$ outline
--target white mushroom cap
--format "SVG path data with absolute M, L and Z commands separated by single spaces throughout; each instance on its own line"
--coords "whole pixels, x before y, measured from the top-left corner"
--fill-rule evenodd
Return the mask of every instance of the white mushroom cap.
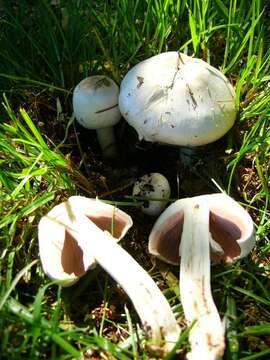
M 122 114 L 129 124 L 135 128 L 140 139 L 180 146 L 196 146 L 208 144 L 222 137 L 233 125 L 236 117 L 235 96 L 234 90 L 226 77 L 218 70 L 202 60 L 190 57 L 177 52 L 165 52 L 150 58 L 134 66 L 126 75 L 121 83 L 119 101 L 119 107 Z
M 75 87 L 73 94 L 73 106 L 75 117 L 82 126 L 88 129 L 98 129 L 115 125 L 120 120 L 121 116 L 118 106 L 119 87 L 114 81 L 106 76 L 100 75 L 94 75 L 96 76 L 91 76 L 84 79 Z
M 223 261 L 230 262 L 243 257 L 247 256 L 255 245 L 254 227 L 251 217 L 245 209 L 229 196 L 221 193 L 204 195 L 191 198 L 208 204 L 210 211 L 209 224 L 211 257 L 214 262 L 219 261 Z M 179 248 L 183 226 L 185 204 L 190 198 L 178 200 L 172 204 L 159 216 L 154 225 L 149 238 L 149 252 L 154 255 L 169 263 L 177 265 L 180 261 Z
M 64 286 L 70 286 L 79 280 L 79 278 L 85 274 L 87 270 L 95 266 L 96 262 L 94 257 L 90 256 L 85 257 L 82 251 L 72 237 L 66 235 L 66 229 L 61 220 L 67 209 L 70 214 L 80 212 L 87 216 L 91 221 L 101 229 L 110 232 L 117 242 L 123 237 L 132 225 L 132 221 L 131 217 L 121 210 L 103 202 L 97 199 L 92 199 L 79 196 L 71 196 L 68 201 L 56 206 L 45 216 L 40 220 L 38 228 L 39 251 L 43 269 L 47 276 L 53 280 Z
M 166 177 L 159 173 L 150 173 L 143 176 L 136 181 L 133 188 L 133 196 L 145 197 L 145 200 L 141 206 L 142 212 L 148 215 L 155 216 L 159 215 L 166 206 L 171 193 L 170 189 L 170 185 Z M 149 199 L 153 199 L 152 201 Z

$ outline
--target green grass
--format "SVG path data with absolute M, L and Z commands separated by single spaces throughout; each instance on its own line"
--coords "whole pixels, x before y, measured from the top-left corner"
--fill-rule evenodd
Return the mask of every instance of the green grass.
M 256 228 L 257 246 L 249 257 L 233 265 L 220 265 L 212 269 L 212 289 L 221 316 L 226 315 L 227 337 L 227 348 L 224 360 L 269 359 L 270 311 L 269 280 L 270 260 L 269 160 L 270 154 L 270 50 L 269 25 L 270 9 L 267 0 L 176 0 L 60 1 L 61 6 L 47 0 L 27 1 L 13 1 L 1 0 L 0 5 L 0 86 L 3 104 L 0 113 L 0 331 L 1 359 L 67 359 L 82 358 L 82 354 L 91 359 L 147 359 L 159 356 L 150 353 L 141 346 L 147 342 L 141 333 L 137 316 L 128 300 L 114 282 L 98 268 L 88 274 L 70 289 L 62 289 L 49 281 L 44 275 L 38 258 L 37 225 L 40 217 L 56 204 L 73 194 L 96 195 L 121 206 L 133 216 L 134 226 L 123 245 L 147 270 L 152 266 L 146 250 L 147 237 L 153 223 L 140 215 L 135 202 L 129 197 L 134 174 L 127 170 L 141 163 L 145 153 L 134 140 L 134 148 L 128 148 L 127 152 L 131 159 L 116 165 L 117 171 L 101 157 L 94 134 L 83 135 L 81 130 L 72 120 L 71 95 L 74 85 L 87 74 L 106 74 L 120 83 L 127 70 L 140 61 L 162 51 L 179 50 L 202 58 L 222 70 L 235 86 L 239 116 L 234 128 L 218 147 L 217 156 L 201 158 L 204 166 L 186 170 L 187 179 L 192 173 L 195 190 L 199 191 L 202 181 L 204 190 L 213 191 L 217 185 L 236 198 L 251 214 Z M 166 271 L 156 267 L 153 277 L 159 283 L 182 324 L 183 314 L 177 291 L 177 269 L 166 266 Z M 175 349 L 165 359 L 173 359 L 175 354 L 188 349 L 187 332 L 183 332 Z M 189 195 L 193 188 L 181 178 L 180 193 Z M 119 127 L 119 139 L 125 142 L 126 124 Z M 177 150 L 173 149 L 168 152 L 177 161 Z M 170 173 L 174 183 L 181 172 L 178 168 L 178 174 Z M 163 275 L 170 268 L 170 277 Z M 156 149 L 148 149 L 152 155 Z

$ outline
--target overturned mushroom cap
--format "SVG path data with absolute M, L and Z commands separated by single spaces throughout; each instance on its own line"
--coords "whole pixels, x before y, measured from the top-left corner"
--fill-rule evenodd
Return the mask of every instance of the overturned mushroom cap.
M 71 285 L 76 281 L 96 262 L 124 289 L 132 302 L 141 320 L 143 328 L 152 341 L 153 346 L 157 346 L 162 351 L 166 352 L 172 349 L 179 337 L 181 331 L 168 302 L 154 281 L 129 253 L 122 248 L 115 240 L 121 238 L 132 224 L 131 218 L 122 211 L 114 207 L 95 200 L 81 197 L 71 197 L 69 200 L 57 206 L 41 219 L 39 226 L 39 236 L 40 254 L 43 268 L 47 275 L 62 285 Z
M 38 227 L 39 251 L 43 269 L 47 276 L 53 280 L 64 286 L 70 286 L 80 279 L 79 278 L 85 274 L 88 269 L 96 265 L 95 257 L 84 257 L 83 251 L 77 244 L 73 237 L 67 233 L 66 228 L 61 222 L 61 219 L 66 210 L 72 215 L 74 212 L 79 211 L 85 215 L 96 225 L 101 229 L 108 232 L 118 241 L 123 237 L 132 225 L 132 221 L 131 217 L 121 210 L 111 205 L 105 203 L 97 199 L 86 198 L 81 196 L 72 196 L 66 202 L 56 206 L 45 216 L 41 220 Z
M 134 66 L 123 79 L 120 89 L 119 104 L 120 111 L 129 124 L 135 128 L 140 138 L 149 141 L 181 146 L 196 146 L 208 144 L 222 137 L 233 125 L 236 117 L 235 96 L 234 90 L 226 77 L 217 69 L 200 59 L 193 58 L 179 52 L 165 52 L 150 58 Z
M 204 359 L 211 360 L 221 360 L 225 348 L 224 329 L 219 314 L 214 302 L 211 291 L 210 256 L 216 261 L 220 260 L 231 261 L 247 255 L 254 245 L 255 240 L 252 220 L 248 214 L 238 203 L 228 196 L 223 194 L 213 194 L 178 200 L 164 211 L 155 224 L 149 238 L 149 252 L 174 265 L 180 263 L 180 281 L 179 279 L 181 301 L 186 319 L 189 323 L 196 321 L 189 334 L 189 339 L 191 350 L 187 355 L 187 359 L 192 360 Z
M 207 203 L 210 209 L 209 222 L 211 259 L 215 262 L 220 261 L 230 262 L 243 257 L 247 256 L 254 246 L 255 242 L 254 229 L 253 223 L 251 218 L 244 208 L 227 195 L 220 193 L 218 194 L 202 195 L 195 198 L 206 203 Z M 183 228 L 185 203 L 190 198 L 178 200 L 169 206 L 160 216 L 154 225 L 149 238 L 149 252 L 154 255 L 167 262 L 176 265 L 180 263 L 179 248 Z
M 73 107 L 75 116 L 78 122 L 84 127 L 88 129 L 98 129 L 113 126 L 120 120 L 121 116 L 118 106 L 119 87 L 114 81 L 106 76 L 98 75 L 94 75 L 84 79 L 75 87 L 73 95 Z

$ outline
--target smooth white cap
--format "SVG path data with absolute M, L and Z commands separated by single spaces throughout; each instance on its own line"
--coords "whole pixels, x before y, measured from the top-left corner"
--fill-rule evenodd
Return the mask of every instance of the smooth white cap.
M 235 94 L 233 87 L 225 76 L 218 70 L 202 60 L 190 57 L 184 54 L 176 52 L 165 52 L 150 58 L 136 65 L 127 73 L 122 82 L 120 88 L 119 105 L 120 111 L 129 124 L 136 129 L 140 140 L 144 140 L 180 146 L 196 146 L 208 144 L 222 137 L 233 125 L 236 117 Z
M 92 76 L 83 79 L 75 88 L 73 94 L 73 108 L 76 120 L 84 127 L 88 129 L 97 129 L 112 126 L 116 124 L 120 120 L 121 116 L 118 106 L 119 87 L 114 81 L 106 76 L 98 75 Z
M 170 185 L 166 177 L 159 173 L 150 173 L 143 176 L 136 181 L 133 187 L 133 196 L 145 197 L 145 202 L 141 205 L 142 212 L 148 215 L 155 216 L 159 215 L 166 206 L 170 197 Z M 153 199 L 152 201 L 149 199 Z

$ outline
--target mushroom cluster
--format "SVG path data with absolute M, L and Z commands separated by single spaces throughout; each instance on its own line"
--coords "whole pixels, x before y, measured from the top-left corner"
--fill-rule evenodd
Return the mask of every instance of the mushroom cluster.
M 156 55 L 134 66 L 125 76 L 120 87 L 109 77 L 97 75 L 83 79 L 75 88 L 73 94 L 73 105 L 75 118 L 85 128 L 97 130 L 97 134 L 104 157 L 113 158 L 117 154 L 113 126 L 123 117 L 137 132 L 140 140 L 191 148 L 211 143 L 222 137 L 233 125 L 236 117 L 235 92 L 229 81 L 220 71 L 203 61 L 178 52 L 173 51 Z M 149 253 L 171 264 L 180 265 L 180 294 L 185 316 L 189 323 L 196 321 L 189 335 L 191 349 L 187 356 L 189 360 L 205 359 L 210 360 L 220 360 L 225 350 L 224 329 L 212 296 L 210 280 L 210 265 L 221 261 L 230 262 L 247 255 L 253 247 L 255 242 L 253 222 L 247 212 L 232 198 L 224 194 L 212 194 L 180 199 L 170 205 L 157 219 L 149 237 Z M 121 285 L 130 298 L 141 319 L 144 328 L 157 345 L 163 344 L 165 352 L 171 350 L 179 338 L 180 328 L 166 299 L 150 276 L 117 242 L 122 239 L 132 225 L 132 218 L 121 210 L 98 200 L 74 195 L 53 209 L 40 220 L 38 231 L 40 256 L 44 271 L 51 279 L 64 286 L 70 286 L 98 263 L 106 271 Z M 133 196 L 143 200 L 141 208 L 145 214 L 157 216 L 165 209 L 170 195 L 169 181 L 160 173 L 149 173 L 136 180 L 133 189 Z
M 178 146 L 191 147 L 205 145 L 217 140 L 225 134 L 233 125 L 236 117 L 235 94 L 234 89 L 228 80 L 219 70 L 200 59 L 191 57 L 175 51 L 158 54 L 139 63 L 128 72 L 121 83 L 120 92 L 117 84 L 111 79 L 105 76 L 95 75 L 82 80 L 75 88 L 73 95 L 73 105 L 75 117 L 81 125 L 89 129 L 97 129 L 100 145 L 105 157 L 114 157 L 116 153 L 115 140 L 112 128 L 120 119 L 122 115 L 126 120 L 137 132 L 140 140 L 144 140 Z

